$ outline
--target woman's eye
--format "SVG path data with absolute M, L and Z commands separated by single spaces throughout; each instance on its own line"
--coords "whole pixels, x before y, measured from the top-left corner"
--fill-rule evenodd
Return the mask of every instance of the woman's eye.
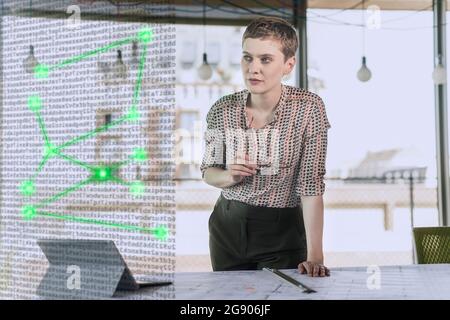
M 268 64 L 267 63 L 271 62 L 271 59 L 269 58 L 263 58 L 261 59 L 262 63 Z M 252 58 L 249 56 L 243 56 L 243 59 L 248 62 L 252 61 Z

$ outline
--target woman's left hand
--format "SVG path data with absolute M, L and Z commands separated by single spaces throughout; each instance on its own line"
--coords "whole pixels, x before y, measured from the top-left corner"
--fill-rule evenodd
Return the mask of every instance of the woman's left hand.
M 312 277 L 321 277 L 330 276 L 330 270 L 325 266 L 323 264 L 311 261 L 303 261 L 305 262 L 301 262 L 298 266 L 298 269 L 301 274 L 307 274 Z

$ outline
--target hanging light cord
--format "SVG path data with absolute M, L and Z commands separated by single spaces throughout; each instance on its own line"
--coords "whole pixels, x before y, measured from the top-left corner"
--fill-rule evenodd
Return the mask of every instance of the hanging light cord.
M 365 8 L 364 3 L 365 1 L 363 0 L 362 3 L 362 26 L 363 30 L 362 35 L 363 40 L 362 42 L 363 52 L 363 56 L 365 56 L 365 33 L 366 29 L 365 12 Z
M 204 48 L 203 52 L 206 53 L 206 0 L 203 0 L 203 42 Z

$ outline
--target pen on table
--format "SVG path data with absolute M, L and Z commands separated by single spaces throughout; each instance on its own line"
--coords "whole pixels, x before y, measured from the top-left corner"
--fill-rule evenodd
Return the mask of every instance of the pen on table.
M 276 269 L 264 268 L 262 269 L 265 271 L 267 271 L 272 273 L 280 277 L 286 281 L 287 281 L 297 287 L 298 287 L 302 288 L 304 293 L 315 293 L 316 291 L 303 284 L 295 279 L 280 271 Z

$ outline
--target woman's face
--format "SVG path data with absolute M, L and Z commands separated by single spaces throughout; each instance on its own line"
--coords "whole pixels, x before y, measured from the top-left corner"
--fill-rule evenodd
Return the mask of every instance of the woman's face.
M 264 94 L 280 84 L 282 77 L 291 71 L 295 64 L 295 57 L 291 57 L 284 63 L 284 55 L 281 50 L 281 42 L 273 39 L 258 39 L 248 38 L 244 40 L 243 47 L 243 53 L 241 61 L 241 67 L 246 87 L 252 93 Z

